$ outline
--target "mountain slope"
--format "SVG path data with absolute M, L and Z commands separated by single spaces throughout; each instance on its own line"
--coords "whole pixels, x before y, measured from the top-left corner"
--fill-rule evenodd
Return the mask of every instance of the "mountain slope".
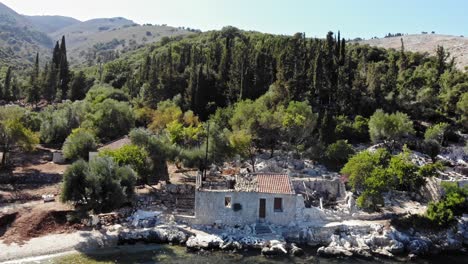
M 70 17 L 60 16 L 25 16 L 25 18 L 31 22 L 33 24 L 40 30 L 45 33 L 52 33 L 69 26 L 80 23 L 82 22 L 78 20 Z
M 104 62 L 114 59 L 120 53 L 127 52 L 142 47 L 143 45 L 156 42 L 160 40 L 164 37 L 172 37 L 186 35 L 192 33 L 185 30 L 166 26 L 134 25 L 130 26 L 126 26 L 108 31 L 104 31 L 93 34 L 89 34 L 81 39 L 73 39 L 69 45 L 67 42 L 70 62 L 75 65 L 84 63 L 88 65 L 91 65 L 99 59 Z M 66 35 L 67 41 L 70 38 Z
M 136 24 L 132 21 L 121 17 L 115 18 L 102 18 L 94 19 L 70 25 L 71 26 L 64 27 L 56 31 L 49 34 L 53 39 L 58 39 L 65 35 L 67 39 L 68 44 L 74 46 L 86 41 L 88 36 L 93 34 L 100 33 L 119 28 L 125 26 L 130 26 Z
M 427 52 L 432 55 L 434 54 L 438 45 L 443 46 L 451 55 L 451 56 L 456 58 L 456 67 L 462 70 L 468 65 L 468 37 L 462 37 L 446 35 L 430 34 L 416 34 L 412 35 L 407 35 L 400 37 L 394 37 L 377 39 L 373 39 L 361 41 L 359 43 L 368 45 L 386 48 L 401 49 L 401 38 L 403 39 L 404 45 L 406 50 L 416 52 Z
M 0 63 L 7 65 L 14 65 L 17 67 L 22 67 L 30 64 L 34 60 L 36 52 L 46 52 L 52 45 L 52 39 L 44 33 L 39 31 L 31 22 L 8 7 L 1 3 L 0 4 Z

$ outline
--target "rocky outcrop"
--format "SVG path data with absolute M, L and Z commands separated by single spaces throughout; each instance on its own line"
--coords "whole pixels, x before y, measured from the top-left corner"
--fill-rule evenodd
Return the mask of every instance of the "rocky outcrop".
M 118 237 L 119 244 L 132 243 L 138 242 L 155 243 L 163 243 L 182 244 L 186 243 L 188 235 L 186 232 L 176 227 L 166 227 L 162 226 L 160 227 L 149 228 L 139 229 L 135 229 L 131 230 L 127 229 L 120 231 Z
M 298 236 L 293 236 L 286 234 L 286 240 L 292 238 L 297 242 L 307 243 L 312 246 L 321 246 L 316 253 L 321 256 L 354 256 L 367 258 L 373 255 L 378 255 L 388 257 L 393 257 L 399 255 L 423 256 L 445 251 L 455 251 L 462 250 L 467 241 L 468 235 L 468 227 L 467 218 L 463 218 L 459 220 L 458 227 L 448 230 L 438 232 L 425 234 L 414 232 L 401 232 L 392 227 L 386 229 L 381 225 L 357 226 L 339 225 L 341 226 L 310 228 L 304 229 L 300 231 Z
M 264 256 L 283 255 L 289 254 L 297 256 L 305 253 L 295 243 L 318 247 L 317 254 L 321 256 L 332 257 L 336 256 L 369 258 L 375 255 L 385 257 L 406 256 L 413 257 L 435 254 L 446 251 L 456 251 L 463 250 L 468 244 L 468 216 L 458 219 L 458 225 L 449 229 L 438 232 L 420 233 L 411 230 L 402 232 L 392 227 L 387 227 L 380 224 L 346 224 L 305 227 L 293 226 L 289 227 L 271 226 L 274 231 L 270 236 L 275 236 L 268 239 L 256 234 L 250 226 L 238 227 L 234 228 L 225 226 L 214 230 L 207 228 L 207 233 L 200 232 L 190 233 L 183 226 L 171 225 L 160 225 L 152 228 L 134 229 L 127 229 L 118 224 L 113 226 L 108 230 L 117 233 L 119 244 L 140 242 L 184 244 L 190 251 L 207 250 L 259 250 Z M 216 234 L 222 230 L 223 234 Z

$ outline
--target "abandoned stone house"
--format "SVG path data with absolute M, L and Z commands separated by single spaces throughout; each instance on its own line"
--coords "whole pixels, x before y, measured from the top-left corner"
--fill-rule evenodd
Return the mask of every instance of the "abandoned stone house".
M 208 224 L 219 223 L 232 225 L 239 224 L 245 224 L 259 222 L 264 222 L 282 225 L 290 223 L 296 220 L 298 209 L 304 208 L 304 200 L 301 194 L 296 194 L 290 178 L 287 174 L 259 173 L 242 176 L 236 176 L 235 180 L 227 181 L 221 184 L 202 181 L 200 175 L 197 179 L 197 185 L 195 193 L 195 219 L 198 224 Z

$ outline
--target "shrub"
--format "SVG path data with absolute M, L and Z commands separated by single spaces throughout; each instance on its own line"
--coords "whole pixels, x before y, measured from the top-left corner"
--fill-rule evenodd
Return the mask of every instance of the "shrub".
M 96 140 L 94 134 L 88 130 L 79 128 L 74 130 L 67 138 L 63 146 L 63 153 L 65 158 L 69 160 L 83 159 L 87 160 L 89 157 L 89 151 L 96 151 L 97 145 Z
M 393 114 L 388 114 L 379 109 L 372 115 L 369 121 L 369 132 L 372 142 L 376 143 L 380 142 L 389 143 L 391 147 L 399 140 L 406 136 L 414 133 L 413 124 L 409 117 L 403 113 L 397 112 Z
M 350 158 L 346 164 L 341 171 L 342 174 L 349 176 L 349 182 L 354 191 L 358 191 L 362 190 L 365 186 L 364 185 L 366 178 L 370 177 L 372 172 L 376 167 L 385 165 L 388 162 L 390 154 L 386 150 L 382 149 L 378 149 L 376 152 L 364 151 L 357 154 Z
M 194 147 L 196 148 L 184 149 L 182 150 L 179 157 L 180 160 L 184 166 L 184 167 L 193 168 L 198 168 L 202 169 L 204 164 L 205 154 L 205 150 L 202 148 Z
M 439 123 L 430 127 L 425 131 L 424 138 L 425 141 L 435 141 L 442 145 L 444 144 L 445 140 L 445 135 L 447 131 L 448 127 L 448 123 Z
M 454 217 L 462 214 L 468 210 L 468 187 L 462 188 L 458 187 L 456 183 L 444 183 L 443 186 L 445 193 L 444 197 L 438 202 L 431 202 L 428 207 L 426 214 L 427 218 L 437 225 L 442 226 L 449 224 L 454 221 Z
M 115 150 L 104 150 L 99 153 L 99 156 L 104 157 L 110 157 L 117 163 L 121 166 L 127 165 L 131 167 L 138 175 L 138 179 L 143 183 L 147 183 L 147 178 L 150 173 L 148 161 L 148 155 L 147 151 L 135 145 L 127 145 Z
M 325 155 L 328 161 L 330 161 L 332 166 L 336 168 L 338 168 L 342 166 L 348 161 L 349 157 L 353 155 L 355 153 L 353 147 L 345 140 L 339 140 L 334 143 L 329 145 L 326 150 Z
M 131 128 L 133 128 L 135 121 L 131 107 L 127 102 L 120 102 L 113 99 L 106 99 L 101 103 L 97 104 L 91 108 L 93 113 L 89 116 L 90 122 L 87 126 L 95 130 L 98 137 L 105 140 L 113 140 L 118 138 L 124 135 L 127 135 Z
M 128 167 L 119 167 L 111 158 L 105 157 L 98 157 L 87 163 L 81 160 L 74 163 L 65 171 L 61 196 L 61 201 L 68 201 L 83 205 L 87 209 L 96 212 L 106 212 L 120 207 L 125 203 L 130 201 L 134 194 L 134 187 L 136 179 L 136 175 L 132 169 Z

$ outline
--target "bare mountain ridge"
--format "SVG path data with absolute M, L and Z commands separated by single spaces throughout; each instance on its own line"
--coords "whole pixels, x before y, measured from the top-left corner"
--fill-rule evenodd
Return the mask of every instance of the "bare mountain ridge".
M 76 24 L 80 23 L 82 22 L 78 20 L 71 17 L 61 16 L 50 16 L 47 15 L 43 16 L 24 16 L 24 17 L 37 27 L 40 30 L 45 33 L 49 34 L 57 31 L 63 28 Z
M 434 55 L 438 45 L 443 46 L 451 55 L 451 57 L 455 57 L 456 65 L 458 69 L 464 70 L 466 66 L 468 66 L 468 37 L 446 35 L 432 34 L 414 34 L 410 35 L 406 35 L 399 37 L 395 37 L 365 40 L 358 43 L 385 48 L 396 49 L 401 49 L 401 38 L 403 39 L 404 45 L 406 50 L 414 52 L 427 52 L 432 55 Z

